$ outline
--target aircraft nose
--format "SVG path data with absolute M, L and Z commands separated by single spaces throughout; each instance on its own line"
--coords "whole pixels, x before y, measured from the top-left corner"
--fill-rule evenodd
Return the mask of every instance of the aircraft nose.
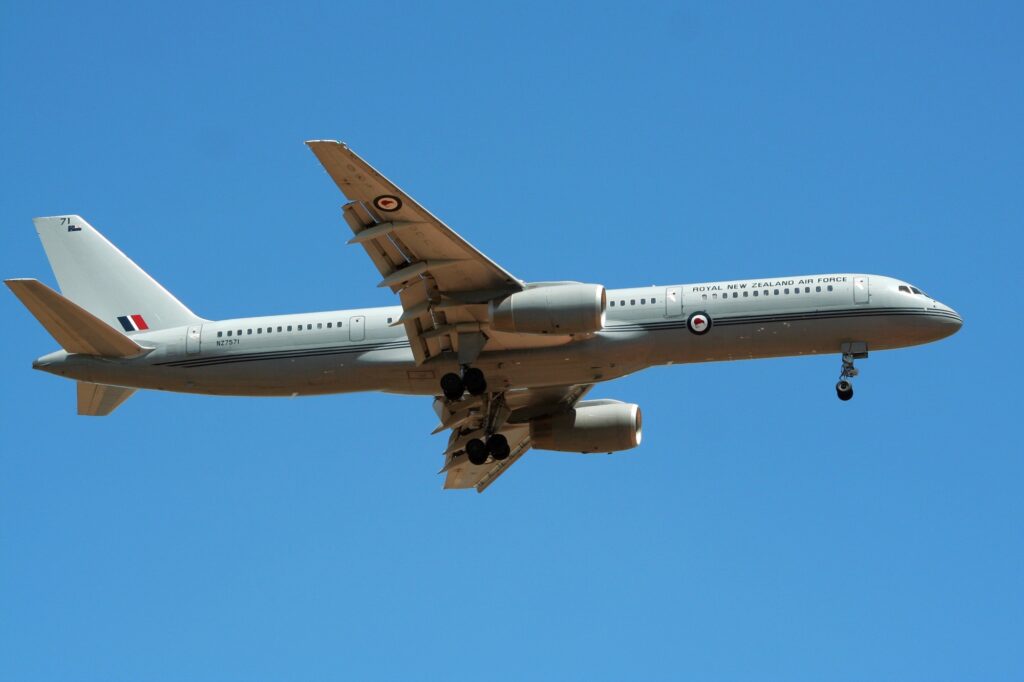
M 936 301 L 938 310 L 944 319 L 944 325 L 946 326 L 948 333 L 947 335 L 951 335 L 959 331 L 963 324 L 963 320 L 962 316 L 949 306 Z

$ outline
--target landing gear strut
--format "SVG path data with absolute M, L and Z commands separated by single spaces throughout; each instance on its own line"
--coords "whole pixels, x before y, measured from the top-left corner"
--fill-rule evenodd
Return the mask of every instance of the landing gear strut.
M 476 396 L 484 394 L 487 389 L 487 383 L 484 374 L 480 369 L 472 367 L 464 367 L 461 376 L 454 373 L 447 373 L 440 379 L 440 385 L 443 395 L 450 401 L 460 400 L 464 393 L 468 391 L 471 395 Z
M 838 398 L 842 401 L 849 401 L 853 396 L 853 386 L 849 379 L 858 375 L 859 371 L 855 368 L 854 363 L 855 358 L 860 356 L 860 354 L 848 353 L 843 353 L 842 358 L 842 366 L 840 378 L 836 385 L 836 390 Z M 862 357 L 867 357 L 865 352 Z

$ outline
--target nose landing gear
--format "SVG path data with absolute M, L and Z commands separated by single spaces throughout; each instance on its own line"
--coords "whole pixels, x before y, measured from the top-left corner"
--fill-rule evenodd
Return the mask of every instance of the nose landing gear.
M 869 357 L 866 348 L 863 344 L 844 344 L 842 359 L 842 366 L 839 380 L 835 386 L 838 398 L 842 401 L 849 401 L 853 396 L 853 386 L 849 379 L 857 376 L 859 372 L 854 365 L 854 360 Z M 855 345 L 861 346 L 861 349 L 853 350 Z

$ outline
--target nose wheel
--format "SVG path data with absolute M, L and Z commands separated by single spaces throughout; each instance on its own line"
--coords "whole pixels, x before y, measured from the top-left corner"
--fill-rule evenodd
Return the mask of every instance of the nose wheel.
M 482 370 L 472 367 L 464 367 L 461 375 L 453 373 L 447 373 L 440 379 L 440 385 L 443 395 L 450 401 L 455 401 L 461 399 L 464 393 L 468 392 L 474 396 L 483 395 L 487 390 L 487 382 Z

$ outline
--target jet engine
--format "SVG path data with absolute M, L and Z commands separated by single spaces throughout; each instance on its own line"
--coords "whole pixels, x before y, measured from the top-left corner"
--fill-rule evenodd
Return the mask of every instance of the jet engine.
M 607 300 L 605 287 L 595 284 L 569 283 L 554 283 L 541 285 L 518 292 L 490 304 L 491 327 L 498 331 L 534 334 L 572 334 L 596 332 L 602 329 L 604 325 Z
M 612 452 L 629 449 L 639 445 L 642 437 L 642 414 L 638 405 L 611 400 L 580 401 L 572 410 L 530 421 L 530 438 L 534 447 L 548 450 L 585 453 Z

